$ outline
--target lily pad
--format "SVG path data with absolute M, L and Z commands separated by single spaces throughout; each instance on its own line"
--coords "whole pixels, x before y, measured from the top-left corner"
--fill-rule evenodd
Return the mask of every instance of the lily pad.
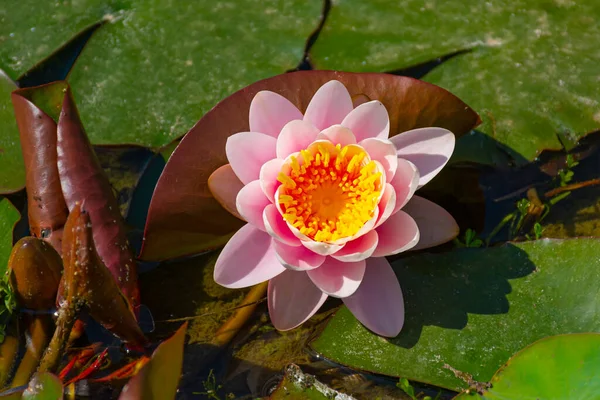
M 341 69 L 359 72 L 388 71 L 404 68 L 462 50 L 470 51 L 449 59 L 434 69 L 424 79 L 448 89 L 481 113 L 484 123 L 481 130 L 530 160 L 541 150 L 547 148 L 557 149 L 561 147 L 557 133 L 577 138 L 600 128 L 600 87 L 588 83 L 597 80 L 597 66 L 600 61 L 600 55 L 597 51 L 597 40 L 600 30 L 596 21 L 600 11 L 600 2 L 502 0 L 491 2 L 470 2 L 467 6 L 460 0 L 422 2 L 418 1 L 393 2 L 378 0 L 366 2 L 358 0 L 341 0 L 334 2 L 325 25 L 309 55 L 317 69 Z
M 412 129 L 429 126 L 439 126 L 451 130 L 459 137 L 480 123 L 478 115 L 456 96 L 438 87 L 415 79 L 387 74 L 360 74 L 329 71 L 300 71 L 281 75 L 257 82 L 235 93 L 222 101 L 199 121 L 182 140 L 170 158 L 158 182 L 150 205 L 141 257 L 146 260 L 160 260 L 202 252 L 223 245 L 243 223 L 222 208 L 213 197 L 208 188 L 207 181 L 212 172 L 226 163 L 225 145 L 227 138 L 233 134 L 249 130 L 248 114 L 251 101 L 257 92 L 264 90 L 276 92 L 286 97 L 303 112 L 314 94 L 321 85 L 334 79 L 343 83 L 356 101 L 380 99 L 390 114 L 390 136 Z
M 545 240 L 505 245 L 493 248 L 465 249 L 439 255 L 419 254 L 393 263 L 405 297 L 406 322 L 402 331 L 395 339 L 385 339 L 373 334 L 361 325 L 346 308 L 342 308 L 329 323 L 321 335 L 312 344 L 313 348 L 329 359 L 356 368 L 432 384 L 454 390 L 467 388 L 468 384 L 453 373 L 450 368 L 472 376 L 475 381 L 488 382 L 495 372 L 512 354 L 541 338 L 558 334 L 600 331 L 600 318 L 595 310 L 600 298 L 597 288 L 600 283 L 600 259 L 589 256 L 600 252 L 600 239 Z
M 13 236 L 12 234 L 14 226 L 20 218 L 20 214 L 6 198 L 0 200 L 0 275 L 3 275 L 7 268 L 9 258 L 13 245 Z
M 303 58 L 306 39 L 317 26 L 321 16 L 322 2 L 294 0 L 284 2 L 273 0 L 258 3 L 248 0 L 216 3 L 208 1 L 176 2 L 161 0 L 151 1 L 132 0 L 129 7 L 117 18 L 99 28 L 87 44 L 74 66 L 69 78 L 85 126 L 93 143 L 132 143 L 150 146 L 161 146 L 184 134 L 206 112 L 222 98 L 251 83 L 295 68 Z
M 0 68 L 4 68 L 11 77 L 15 79 L 44 59 L 70 39 L 74 35 L 89 26 L 106 19 L 115 18 L 123 8 L 127 6 L 130 0 L 70 0 L 50 1 L 25 0 L 21 1 L 3 1 L 0 5 Z
M 480 395 L 464 393 L 454 398 L 462 400 L 473 398 L 493 400 L 527 398 L 542 400 L 579 399 L 583 400 L 600 398 L 600 382 L 597 378 L 600 367 L 600 334 L 588 333 L 555 336 L 543 339 L 526 348 L 518 353 L 494 375 L 491 381 L 492 387 Z
M 10 93 L 17 88 L 14 82 L 0 70 L 0 193 L 9 193 L 17 191 L 21 189 L 25 186 L 25 171 L 23 159 L 19 142 L 19 133 L 15 120 Z

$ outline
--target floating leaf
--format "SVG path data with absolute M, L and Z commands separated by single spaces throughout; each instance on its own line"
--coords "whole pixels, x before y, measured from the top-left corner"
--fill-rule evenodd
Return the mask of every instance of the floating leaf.
M 600 260 L 588 255 L 600 252 L 600 241 L 595 239 L 548 240 L 511 244 L 493 248 L 465 249 L 439 255 L 421 254 L 395 262 L 394 267 L 405 297 L 406 322 L 398 338 L 387 340 L 375 335 L 362 326 L 346 308 L 341 308 L 312 346 L 326 357 L 346 365 L 387 375 L 398 376 L 455 390 L 468 386 L 444 365 L 471 375 L 475 381 L 488 382 L 494 373 L 512 354 L 542 337 L 564 333 L 591 332 L 600 331 L 600 318 L 595 310 L 600 298 L 597 288 L 600 283 Z
M 542 339 L 514 355 L 502 368 L 498 370 L 491 380 L 492 387 L 487 390 L 480 395 L 464 393 L 454 398 L 458 400 L 477 399 L 523 399 L 528 398 L 540 400 L 568 399 L 573 400 L 579 399 L 583 400 L 600 398 L 600 381 L 597 377 L 600 366 L 600 334 L 590 333 L 553 336 Z
M 133 143 L 151 146 L 161 146 L 184 134 L 198 119 L 222 98 L 251 83 L 295 68 L 303 58 L 306 39 L 319 23 L 322 10 L 322 1 L 316 0 L 309 1 L 295 0 L 286 1 L 270 0 L 259 3 L 249 0 L 221 3 L 201 1 L 185 2 L 130 0 L 123 13 L 98 29 L 89 41 L 74 66 L 69 77 L 82 117 L 93 143 Z
M 13 239 L 12 235 L 13 229 L 20 217 L 20 214 L 6 198 L 0 200 L 0 275 L 3 275 L 6 270 L 13 245 Z
M 355 71 L 389 71 L 404 68 L 462 50 L 472 50 L 447 60 L 423 78 L 453 92 L 482 114 L 484 121 L 481 130 L 531 160 L 544 148 L 558 149 L 562 147 L 557 136 L 563 134 L 577 138 L 600 128 L 600 86 L 588 83 L 596 81 L 600 56 L 597 51 L 598 28 L 595 17 L 600 15 L 600 2 L 574 2 L 537 0 L 528 2 L 507 0 L 491 2 L 470 2 L 467 7 L 461 0 L 427 2 L 417 1 L 404 2 L 341 0 L 333 3 L 326 23 L 310 53 L 312 64 L 319 69 L 341 69 Z
M 183 139 L 169 160 L 155 190 L 150 207 L 141 257 L 148 260 L 158 260 L 196 253 L 222 245 L 242 223 L 224 210 L 211 195 L 207 185 L 208 178 L 213 171 L 227 162 L 224 143 L 231 134 L 248 130 L 248 115 L 250 102 L 256 93 L 262 90 L 268 90 L 283 94 L 303 112 L 318 88 L 329 80 L 336 79 L 344 84 L 355 99 L 379 99 L 386 107 L 390 115 L 391 136 L 415 128 L 430 126 L 444 127 L 459 135 L 466 133 L 479 123 L 477 114 L 458 98 L 443 89 L 414 79 L 384 74 L 358 74 L 327 71 L 302 71 L 278 76 L 255 83 L 225 99 L 201 119 Z
M 58 377 L 49 373 L 39 373 L 34 375 L 27 388 L 23 393 L 22 399 L 27 400 L 63 400 L 63 388 L 62 383 Z
M 174 399 L 176 395 L 182 369 L 185 335 L 188 323 L 184 323 L 176 332 L 173 336 L 160 344 L 154 352 L 150 360 L 128 383 L 124 388 L 118 400 L 165 400 Z
M 105 19 L 114 18 L 122 8 L 128 4 L 129 0 L 85 0 L 81 1 L 65 0 L 59 3 L 53 2 L 39 2 L 35 0 L 26 0 L 22 1 L 8 1 L 0 3 L 0 63 L 14 80 L 53 52 L 70 39 L 73 35 L 89 26 Z
M 0 70 L 0 133 L 0 193 L 9 193 L 17 191 L 24 187 L 25 183 L 25 169 L 18 139 L 18 131 L 14 119 L 14 114 L 10 102 L 10 93 L 17 88 L 14 82 Z

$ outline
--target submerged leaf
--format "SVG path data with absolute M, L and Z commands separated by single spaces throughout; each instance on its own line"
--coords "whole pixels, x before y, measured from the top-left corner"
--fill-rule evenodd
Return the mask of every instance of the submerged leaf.
M 268 90 L 284 95 L 303 112 L 318 88 L 329 80 L 336 79 L 345 85 L 357 103 L 377 99 L 385 105 L 390 115 L 390 136 L 415 128 L 433 126 L 446 128 L 458 135 L 463 135 L 479 123 L 479 116 L 456 96 L 436 86 L 410 78 L 381 74 L 359 74 L 328 71 L 301 71 L 277 76 L 253 84 L 235 93 L 221 102 L 201 119 L 183 139 L 169 160 L 155 190 L 150 207 L 141 257 L 148 260 L 160 260 L 204 251 L 224 244 L 232 233 L 240 227 L 242 223 L 223 209 L 212 196 L 207 185 L 208 178 L 213 171 L 226 163 L 225 144 L 229 135 L 249 129 L 248 115 L 250 104 L 255 94 L 262 90 Z
M 184 345 L 187 327 L 187 323 L 184 323 L 176 332 L 173 336 L 160 344 L 154 352 L 150 360 L 128 383 L 124 388 L 118 400 L 165 400 L 174 399 L 176 395 L 182 369 Z
M 27 400 L 63 400 L 63 387 L 62 383 L 58 377 L 49 373 L 39 373 L 34 375 L 27 388 L 23 393 L 22 399 Z

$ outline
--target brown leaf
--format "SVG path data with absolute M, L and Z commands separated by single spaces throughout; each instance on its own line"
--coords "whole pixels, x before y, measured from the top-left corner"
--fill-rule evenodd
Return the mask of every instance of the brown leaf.
M 128 243 L 124 224 L 118 205 L 107 177 L 101 167 L 82 125 L 70 89 L 67 88 L 63 101 L 57 129 L 58 168 L 63 194 L 69 208 L 72 213 L 76 203 L 80 202 L 88 214 L 93 227 L 93 234 L 95 246 L 102 261 L 109 269 L 122 291 L 134 307 L 139 306 L 139 292 L 137 280 L 137 272 L 133 254 Z
M 24 237 L 17 242 L 13 248 L 8 263 L 8 271 L 9 283 L 19 306 L 38 311 L 53 309 L 62 272 L 62 261 L 59 255 L 52 245 L 41 239 L 33 237 Z M 12 388 L 26 384 L 36 369 L 44 351 L 50 340 L 54 326 L 51 316 L 47 314 L 33 315 L 24 313 L 20 317 L 21 326 L 26 332 L 27 337 L 25 352 L 15 373 L 12 383 Z
M 24 237 L 17 242 L 11 252 L 8 264 L 9 283 L 16 297 L 17 303 L 22 307 L 34 310 L 48 310 L 54 307 L 58 287 L 62 272 L 62 261 L 58 253 L 51 245 L 40 239 L 32 237 Z
M 12 93 L 12 101 L 20 134 L 20 138 L 26 171 L 26 182 L 28 202 L 28 214 L 31 234 L 39 238 L 43 238 L 49 242 L 60 252 L 62 229 L 66 221 L 68 210 L 62 192 L 57 165 L 56 138 L 57 124 L 44 110 L 54 111 L 50 103 L 56 103 L 56 94 L 61 93 L 65 86 L 65 82 L 58 82 L 36 88 L 30 88 L 18 90 Z M 35 103 L 44 103 L 43 109 Z
M 76 203 L 67 221 L 63 243 L 63 258 L 64 264 L 63 285 L 63 304 L 59 304 L 61 308 L 66 307 L 85 308 L 92 317 L 107 329 L 120 338 L 135 345 L 142 345 L 146 343 L 146 339 L 140 329 L 135 318 L 132 307 L 119 288 L 113 276 L 104 265 L 95 248 L 93 237 L 94 226 L 89 213 L 81 209 L 80 204 Z
M 156 187 L 150 208 L 145 231 L 144 245 L 140 257 L 146 260 L 161 260 L 200 252 L 220 246 L 243 224 L 223 209 L 212 196 L 207 185 L 208 178 L 213 171 L 226 163 L 225 144 L 228 137 L 235 133 L 249 130 L 248 115 L 250 102 L 258 91 L 269 90 L 280 94 L 287 98 L 303 112 L 317 89 L 329 80 L 336 79 L 343 83 L 357 103 L 376 99 L 381 101 L 389 111 L 391 135 L 419 127 L 435 126 L 449 129 L 459 136 L 469 131 L 480 123 L 479 116 L 462 101 L 442 88 L 415 79 L 386 74 L 368 73 L 364 74 L 329 71 L 301 71 L 281 75 L 255 83 L 235 93 L 218 104 L 201 119 L 183 139 L 171 157 Z

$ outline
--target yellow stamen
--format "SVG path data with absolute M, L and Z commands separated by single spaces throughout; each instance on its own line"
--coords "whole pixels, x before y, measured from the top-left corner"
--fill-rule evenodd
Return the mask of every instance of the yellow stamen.
M 377 166 L 360 146 L 352 145 L 342 147 L 338 144 L 334 146 L 328 143 L 318 142 L 301 151 L 297 157 L 292 156 L 277 178 L 282 184 L 278 200 L 285 219 L 302 233 L 316 241 L 331 242 L 356 234 L 368 220 L 372 218 L 379 199 L 383 183 L 382 173 L 377 171 Z

